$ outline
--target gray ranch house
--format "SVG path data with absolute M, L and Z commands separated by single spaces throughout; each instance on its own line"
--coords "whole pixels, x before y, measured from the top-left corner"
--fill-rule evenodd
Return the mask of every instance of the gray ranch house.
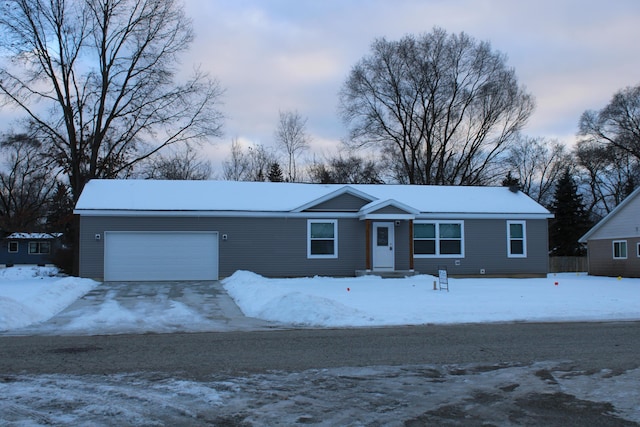
M 587 244 L 588 264 L 588 272 L 592 275 L 607 276 L 640 277 L 640 188 L 634 191 L 606 216 L 578 240 Z
M 524 194 L 505 187 L 316 184 L 218 181 L 92 180 L 86 186 L 73 211 L 79 216 L 79 276 L 108 281 L 209 280 L 229 276 L 238 270 L 247 270 L 269 277 L 314 276 L 353 276 L 359 274 L 435 274 L 443 265 L 452 276 L 530 277 L 547 275 L 548 269 L 548 219 L 553 216 L 543 207 Z

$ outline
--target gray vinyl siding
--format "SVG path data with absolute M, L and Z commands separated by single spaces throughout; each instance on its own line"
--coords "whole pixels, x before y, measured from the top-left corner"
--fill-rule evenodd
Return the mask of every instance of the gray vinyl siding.
M 640 242 L 640 237 L 634 237 L 625 239 L 590 239 L 588 242 L 588 248 L 589 274 L 598 276 L 623 277 L 631 277 L 640 278 L 640 259 L 638 256 L 638 245 Z M 613 240 L 627 240 L 627 259 L 613 259 Z
M 468 220 L 464 222 L 464 257 L 450 258 L 416 258 L 414 268 L 421 273 L 430 274 L 436 274 L 439 266 L 446 266 L 449 274 L 453 276 L 476 276 L 481 274 L 483 268 L 486 276 L 540 276 L 548 274 L 548 255 L 547 220 L 526 220 L 526 234 L 527 254 L 526 258 L 508 258 L 507 253 L 507 219 Z
M 329 259 L 307 259 L 307 219 L 315 219 L 312 215 L 307 218 L 181 217 L 133 217 L 81 216 L 79 241 L 80 249 L 80 276 L 102 279 L 104 271 L 104 231 L 215 231 L 219 233 L 219 274 L 221 278 L 229 276 L 238 270 L 248 270 L 269 277 L 286 277 L 324 275 L 331 276 L 353 276 L 355 272 L 366 268 L 366 223 L 356 218 L 338 218 L 338 257 Z M 450 275 L 480 275 L 480 269 L 484 269 L 487 276 L 522 276 L 543 275 L 548 272 L 547 220 L 526 220 L 527 258 L 507 258 L 506 220 L 466 220 L 464 222 L 465 257 L 456 258 L 414 258 L 414 270 L 426 274 L 436 274 L 439 266 L 447 266 Z M 410 244 L 409 221 L 403 220 L 394 225 L 396 270 L 408 270 L 410 266 Z M 629 255 L 635 254 L 635 246 L 629 245 Z
M 371 212 L 373 214 L 393 214 L 406 215 L 407 213 L 406 211 L 394 206 L 386 206 L 382 208 Z
M 306 209 L 306 211 L 317 211 L 350 212 L 357 212 L 365 205 L 370 202 L 354 195 L 350 194 L 343 194 Z
M 629 237 L 636 238 L 640 238 L 640 196 L 637 196 L 632 199 L 624 206 L 619 210 L 611 213 L 612 216 L 594 233 L 588 238 L 592 239 L 617 239 Z
M 219 243 L 219 277 L 226 277 L 238 270 L 247 270 L 270 277 L 327 275 L 338 276 L 353 276 L 356 270 L 365 269 L 365 223 L 356 219 L 338 219 L 338 259 L 307 259 L 307 218 L 223 218 L 201 217 L 85 217 L 80 218 L 80 276 L 102 279 L 104 271 L 104 231 L 217 231 L 221 237 Z M 99 234 L 103 237 L 96 241 L 95 234 Z M 223 234 L 227 236 L 227 240 L 222 239 Z

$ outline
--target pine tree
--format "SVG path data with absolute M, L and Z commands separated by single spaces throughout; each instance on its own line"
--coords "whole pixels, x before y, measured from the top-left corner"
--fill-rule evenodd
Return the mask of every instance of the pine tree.
M 577 241 L 592 225 L 582 200 L 582 196 L 578 192 L 577 185 L 567 168 L 556 184 L 556 188 L 550 210 L 554 214 L 554 218 L 550 220 L 549 229 L 549 236 L 550 252 L 552 256 L 577 256 L 584 255 L 585 248 Z
M 276 162 L 272 162 L 270 166 L 268 176 L 268 180 L 272 182 L 283 182 L 284 180 L 282 171 L 280 165 Z
M 519 179 L 512 176 L 511 171 L 509 171 L 505 178 L 504 178 L 502 182 L 502 186 L 509 187 L 512 191 L 516 192 L 515 191 L 520 189 L 520 183 Z

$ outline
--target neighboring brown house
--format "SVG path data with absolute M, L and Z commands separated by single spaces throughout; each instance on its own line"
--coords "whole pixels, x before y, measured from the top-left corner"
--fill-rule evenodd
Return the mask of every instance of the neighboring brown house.
M 588 273 L 593 275 L 619 277 L 640 277 L 640 187 L 632 193 L 612 211 L 583 236 L 578 240 L 582 243 L 587 243 L 588 253 Z

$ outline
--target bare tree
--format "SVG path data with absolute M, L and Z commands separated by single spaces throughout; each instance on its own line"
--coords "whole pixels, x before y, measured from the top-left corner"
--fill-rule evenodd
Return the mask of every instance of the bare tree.
M 328 159 L 326 164 L 317 163 L 310 168 L 310 174 L 312 182 L 325 183 L 362 184 L 380 184 L 384 183 L 378 165 L 372 160 L 352 155 L 345 157 L 338 155 Z
M 41 145 L 39 141 L 25 134 L 5 136 L 0 143 L 0 150 L 3 160 L 0 171 L 0 228 L 4 231 L 28 231 L 44 229 L 48 200 L 58 185 L 49 163 L 43 160 L 41 154 Z
M 168 146 L 189 141 L 198 142 L 220 134 L 222 117 L 216 106 L 222 93 L 218 83 L 196 70 L 191 80 L 181 84 L 173 82 L 181 53 L 188 48 L 193 38 L 190 21 L 185 17 L 181 4 L 176 0 L 4 0 L 0 6 L 0 48 L 11 58 L 0 66 L 0 98 L 3 103 L 19 107 L 28 116 L 31 128 L 39 130 L 46 151 L 58 164 L 68 177 L 74 200 L 78 198 L 85 183 L 90 179 L 98 177 L 111 178 L 130 173 L 134 166 Z
M 580 179 L 580 185 L 584 193 L 584 200 L 588 211 L 596 218 L 601 218 L 615 208 L 640 182 L 640 162 L 631 154 L 612 145 L 604 145 L 597 141 L 591 140 L 583 140 L 578 142 L 575 151 Z
M 224 162 L 223 169 L 224 178 L 228 180 L 243 181 L 266 181 L 269 176 L 269 172 L 273 164 L 278 162 L 276 157 L 272 151 L 262 145 L 249 146 L 245 151 L 238 140 L 234 139 L 232 143 L 230 158 Z
M 162 154 L 151 159 L 145 169 L 144 174 L 145 178 L 150 179 L 185 180 L 206 180 L 210 178 L 212 173 L 211 161 L 203 160 L 198 152 L 191 146 L 187 144 L 181 150 L 175 151 L 168 156 Z
M 556 140 L 548 140 L 544 138 L 533 138 L 521 136 L 510 145 L 506 153 L 506 159 L 505 163 L 508 169 L 518 180 L 522 191 L 541 204 L 548 206 L 552 199 L 555 184 L 567 167 L 573 163 L 571 156 L 566 150 L 565 146 Z
M 298 180 L 296 162 L 301 153 L 308 149 L 310 140 L 306 130 L 307 119 L 302 117 L 297 111 L 280 111 L 278 126 L 275 133 L 275 139 L 277 144 L 285 153 L 287 157 L 286 176 L 287 181 L 294 182 Z
M 371 53 L 354 66 L 340 93 L 340 110 L 342 118 L 349 128 L 349 143 L 356 147 L 372 146 L 388 157 L 392 154 L 399 162 L 407 182 L 418 184 L 480 184 L 496 181 L 502 172 L 498 160 L 508 143 L 513 140 L 534 109 L 533 97 L 519 87 L 514 70 L 506 66 L 506 56 L 492 50 L 488 42 L 478 42 L 464 33 L 448 35 L 444 30 L 436 28 L 433 32 L 416 37 L 409 35 L 398 41 L 377 40 L 372 44 Z
M 640 86 L 628 87 L 616 93 L 606 107 L 599 111 L 588 110 L 581 116 L 579 136 L 583 140 L 596 142 L 607 145 L 611 145 L 618 149 L 630 154 L 640 161 Z

